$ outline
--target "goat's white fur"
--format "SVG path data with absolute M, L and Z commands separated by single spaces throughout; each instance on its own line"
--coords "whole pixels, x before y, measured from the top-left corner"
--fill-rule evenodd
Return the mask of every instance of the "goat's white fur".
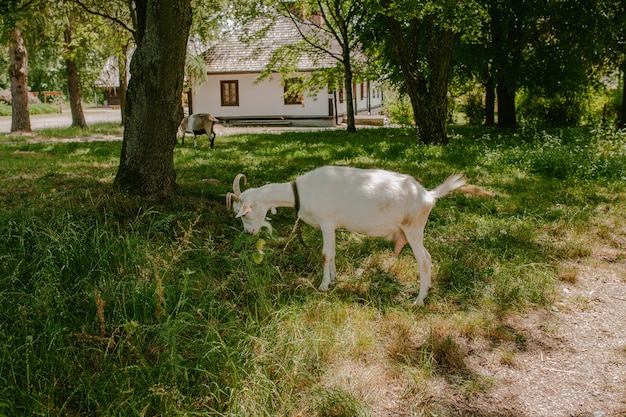
M 206 134 L 210 141 L 211 149 L 213 148 L 215 135 L 213 129 L 213 125 L 220 121 L 216 118 L 208 113 L 203 114 L 198 112 L 198 114 L 194 114 L 184 117 L 179 126 L 179 129 L 183 131 L 182 142 L 183 146 L 186 132 L 193 133 L 194 139 L 194 148 L 197 147 L 197 143 L 196 136 L 199 134 Z
M 300 200 L 299 217 L 308 224 L 322 230 L 323 244 L 324 274 L 319 290 L 327 290 L 336 277 L 335 258 L 335 230 L 342 229 L 395 241 L 394 254 L 398 255 L 407 242 L 411 247 L 420 268 L 420 290 L 415 304 L 422 304 L 430 287 L 431 267 L 431 257 L 423 245 L 424 228 L 429 214 L 437 199 L 464 185 L 467 180 L 460 174 L 453 174 L 434 190 L 428 191 L 411 176 L 388 171 L 372 169 L 368 170 L 347 167 L 325 166 L 304 174 L 296 179 Z M 239 183 L 244 174 L 238 174 L 233 184 L 234 193 L 227 194 L 227 207 L 233 206 L 237 218 L 241 218 L 246 232 L 256 235 L 262 227 L 272 228 L 266 219 L 267 211 L 276 207 L 295 207 L 294 194 L 290 183 L 274 183 L 240 192 Z

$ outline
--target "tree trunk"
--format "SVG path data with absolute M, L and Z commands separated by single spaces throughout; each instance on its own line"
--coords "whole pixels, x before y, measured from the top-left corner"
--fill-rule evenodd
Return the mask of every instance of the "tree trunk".
M 626 60 L 622 65 L 622 109 L 620 112 L 619 122 L 618 127 L 621 129 L 626 129 Z
M 118 58 L 119 86 L 118 94 L 120 101 L 121 123 L 125 126 L 126 118 L 126 99 L 128 87 L 127 67 L 128 65 L 128 45 L 124 45 L 122 48 L 122 54 L 121 58 Z
M 137 46 L 130 64 L 131 76 L 128 87 L 126 105 L 126 118 L 120 164 L 115 180 L 115 187 L 132 194 L 168 197 L 177 193 L 176 175 L 173 164 L 173 151 L 176 144 L 176 132 L 183 115 L 180 97 L 182 93 L 186 47 L 191 21 L 191 9 L 190 0 L 135 0 L 137 23 L 135 37 Z
M 515 103 L 515 98 L 516 88 L 514 82 L 504 82 L 503 80 L 499 80 L 497 87 L 498 118 L 498 128 L 516 128 L 517 126 Z
M 9 33 L 9 47 L 10 59 L 9 74 L 11 83 L 12 105 L 12 119 L 11 132 L 18 132 L 16 131 L 28 132 L 32 132 L 28 107 L 28 90 L 27 86 L 28 76 L 28 66 L 27 51 L 21 33 L 18 28 L 12 28 Z
M 353 77 L 351 67 L 350 54 L 350 50 L 343 52 L 343 60 L 345 84 L 344 86 L 346 93 L 346 111 L 348 123 L 347 124 L 347 132 L 357 132 L 356 127 L 354 113 L 354 96 L 352 87 L 353 81 Z
M 421 83 L 424 87 L 419 90 L 423 93 L 418 96 L 418 111 L 416 115 L 416 121 L 423 143 L 444 144 L 448 143 L 446 127 L 448 103 L 448 86 L 449 72 L 454 36 L 453 32 L 448 30 L 438 30 L 432 22 L 428 22 L 426 33 L 428 46 L 427 55 L 428 65 L 430 72 L 426 78 L 423 74 Z
M 448 142 L 446 127 L 447 113 L 447 98 L 449 71 L 454 35 L 452 31 L 439 29 L 431 16 L 427 17 L 420 23 L 413 22 L 411 27 L 408 27 L 391 16 L 387 15 L 384 20 L 389 31 L 393 54 L 400 67 L 405 87 L 411 103 L 420 141 L 429 144 L 444 144 Z M 425 53 L 428 66 L 426 72 L 422 66 L 419 53 Z M 419 51 L 422 46 L 425 50 Z
M 72 117 L 72 126 L 82 128 L 87 127 L 87 125 L 83 111 L 81 98 L 80 94 L 78 70 L 76 62 L 73 57 L 75 48 L 72 44 L 72 30 L 70 26 L 67 26 L 64 32 L 65 47 L 66 56 L 65 60 L 69 99 Z
M 495 102 L 496 98 L 495 91 L 494 79 L 490 76 L 487 81 L 485 85 L 485 126 L 495 126 Z

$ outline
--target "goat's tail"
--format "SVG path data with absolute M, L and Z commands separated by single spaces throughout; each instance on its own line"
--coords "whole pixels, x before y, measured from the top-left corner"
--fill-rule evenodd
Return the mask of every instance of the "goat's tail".
M 461 174 L 457 173 L 450 176 L 446 179 L 443 183 L 433 190 L 431 190 L 431 193 L 435 199 L 443 197 L 449 193 L 465 185 L 467 179 Z

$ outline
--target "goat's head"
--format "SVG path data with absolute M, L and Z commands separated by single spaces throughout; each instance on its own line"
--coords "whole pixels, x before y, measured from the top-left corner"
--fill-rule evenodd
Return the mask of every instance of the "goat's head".
M 242 193 L 240 186 L 240 179 L 244 178 L 244 185 L 247 184 L 247 179 L 244 174 L 238 174 L 233 181 L 233 193 L 227 193 L 226 198 L 226 204 L 228 209 L 232 208 L 236 214 L 236 218 L 241 218 L 244 226 L 244 231 L 253 235 L 257 234 L 261 228 L 266 227 L 272 232 L 272 228 L 270 224 L 266 219 L 266 215 L 270 207 L 261 202 L 256 200 L 257 189 L 253 188 L 247 190 Z

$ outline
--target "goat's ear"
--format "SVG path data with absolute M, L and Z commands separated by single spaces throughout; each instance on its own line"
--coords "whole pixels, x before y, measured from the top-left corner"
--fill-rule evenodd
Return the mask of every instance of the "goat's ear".
M 251 207 L 247 205 L 243 205 L 238 213 L 235 218 L 239 218 L 248 214 L 252 211 L 252 209 Z

